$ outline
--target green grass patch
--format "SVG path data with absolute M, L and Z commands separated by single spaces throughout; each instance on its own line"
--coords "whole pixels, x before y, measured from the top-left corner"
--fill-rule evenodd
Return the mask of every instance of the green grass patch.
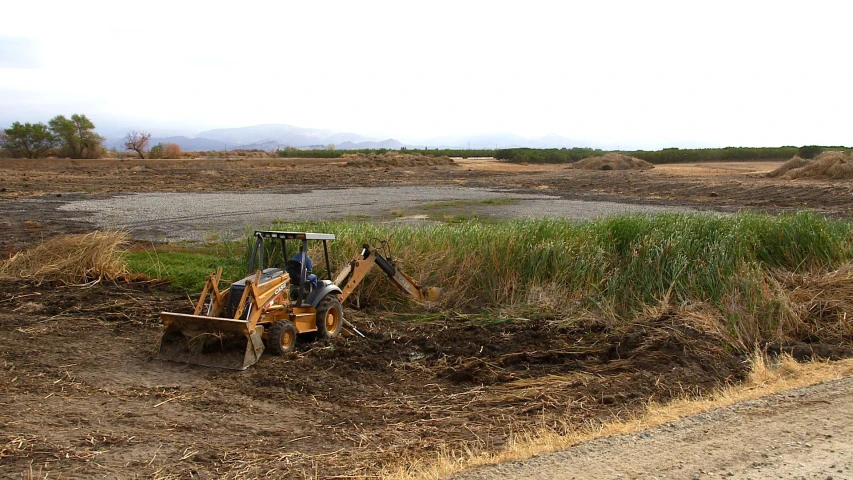
M 206 276 L 222 266 L 224 279 L 236 280 L 245 274 L 244 249 L 241 244 L 217 245 L 202 245 L 190 247 L 168 245 L 132 250 L 125 255 L 130 271 L 144 274 L 151 278 L 158 278 L 168 280 L 171 288 L 186 291 L 191 294 L 197 294 L 203 287 Z
M 475 210 L 479 206 L 495 206 L 516 204 L 519 199 L 503 197 L 479 200 L 458 200 L 427 203 L 410 210 L 391 210 L 390 213 L 393 217 L 405 217 L 419 214 L 426 215 L 428 220 L 452 224 L 456 224 L 465 222 L 480 221 L 487 222 L 491 221 L 490 217 L 482 215 Z

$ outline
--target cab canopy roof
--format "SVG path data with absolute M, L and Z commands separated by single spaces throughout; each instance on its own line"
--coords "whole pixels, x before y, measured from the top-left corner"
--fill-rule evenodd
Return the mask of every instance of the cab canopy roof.
M 266 238 L 279 238 L 287 240 L 292 239 L 319 240 L 334 240 L 336 235 L 332 234 L 303 232 L 266 231 L 255 231 L 255 236 Z

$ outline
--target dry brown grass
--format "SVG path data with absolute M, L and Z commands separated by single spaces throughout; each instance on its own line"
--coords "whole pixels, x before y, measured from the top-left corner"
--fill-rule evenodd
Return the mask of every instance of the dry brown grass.
M 794 157 L 777 169 L 769 173 L 768 176 L 773 177 L 781 177 L 787 179 L 827 179 L 831 180 L 844 179 L 853 179 L 853 157 L 840 151 L 823 152 L 812 160 L 808 160 L 798 157 Z
M 787 173 L 792 170 L 801 168 L 810 163 L 810 160 L 804 159 L 798 156 L 795 156 L 777 168 L 768 173 L 767 176 L 773 178 L 781 177 Z
M 847 263 L 834 271 L 827 273 L 797 274 L 774 272 L 776 281 L 784 287 L 784 299 L 796 319 L 796 328 L 800 331 L 789 331 L 789 335 L 805 338 L 810 335 L 820 336 L 824 342 L 837 343 L 844 342 L 853 336 L 853 320 L 847 313 L 853 311 L 853 263 Z
M 346 166 L 371 167 L 407 167 L 420 166 L 451 165 L 455 162 L 447 156 L 436 157 L 410 153 L 387 152 L 382 154 L 366 154 L 362 153 L 346 154 L 342 156 L 342 159 L 347 161 Z
M 125 232 L 117 231 L 99 231 L 88 233 L 52 238 L 24 252 L 17 253 L 0 264 L 0 279 L 9 280 L 24 280 L 39 284 L 46 282 L 54 282 L 67 285 L 82 284 L 100 280 L 124 278 L 128 275 L 128 269 L 123 256 L 123 249 L 129 238 Z
M 654 173 L 662 175 L 695 176 L 693 177 L 708 177 L 728 175 L 741 175 L 745 176 L 753 174 L 768 174 L 783 164 L 785 162 L 775 161 L 740 161 L 736 162 L 711 162 L 689 163 L 661 164 L 655 165 Z
M 589 157 L 569 165 L 567 168 L 589 170 L 646 170 L 653 169 L 654 165 L 641 159 L 616 153 L 608 153 L 602 156 Z
M 853 375 L 853 359 L 836 362 L 819 362 L 799 363 L 789 357 L 783 357 L 776 362 L 769 362 L 762 353 L 752 356 L 752 370 L 744 382 L 726 387 L 707 397 L 681 399 L 665 404 L 650 402 L 643 413 L 634 417 L 605 423 L 576 426 L 568 424 L 543 426 L 536 430 L 520 433 L 501 450 L 497 452 L 467 450 L 461 451 L 442 451 L 437 458 L 426 460 L 416 460 L 409 465 L 386 471 L 382 478 L 401 480 L 446 478 L 456 473 L 479 466 L 526 459 L 536 455 L 561 450 L 596 438 L 634 433 L 714 409 L 792 389 L 808 386 Z

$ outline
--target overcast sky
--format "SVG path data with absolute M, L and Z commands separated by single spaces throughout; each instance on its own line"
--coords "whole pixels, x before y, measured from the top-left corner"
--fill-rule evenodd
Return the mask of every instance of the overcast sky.
M 553 133 L 578 140 L 579 145 L 618 145 L 624 148 L 702 146 L 853 145 L 850 112 L 853 103 L 850 20 L 853 9 L 846 2 L 604 1 L 353 1 L 193 2 L 180 0 L 133 2 L 61 1 L 5 2 L 0 23 L 0 120 L 7 124 L 13 120 L 45 121 L 57 114 L 85 113 L 99 125 L 191 133 L 210 128 L 280 123 L 412 140 L 444 135 L 509 132 L 532 137 Z

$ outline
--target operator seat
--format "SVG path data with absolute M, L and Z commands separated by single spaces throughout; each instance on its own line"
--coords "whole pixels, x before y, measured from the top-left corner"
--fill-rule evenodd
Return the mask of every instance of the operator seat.
M 291 279 L 291 283 L 295 285 L 301 285 L 304 281 L 301 275 L 302 271 L 302 266 L 301 262 L 294 260 L 288 260 L 285 265 L 285 269 Z
M 297 260 L 291 259 L 285 263 L 285 269 L 290 276 L 292 285 L 299 285 L 303 286 L 306 295 L 318 287 L 318 277 L 310 271 L 305 271 L 305 276 L 301 276 L 303 271 L 301 262 Z

